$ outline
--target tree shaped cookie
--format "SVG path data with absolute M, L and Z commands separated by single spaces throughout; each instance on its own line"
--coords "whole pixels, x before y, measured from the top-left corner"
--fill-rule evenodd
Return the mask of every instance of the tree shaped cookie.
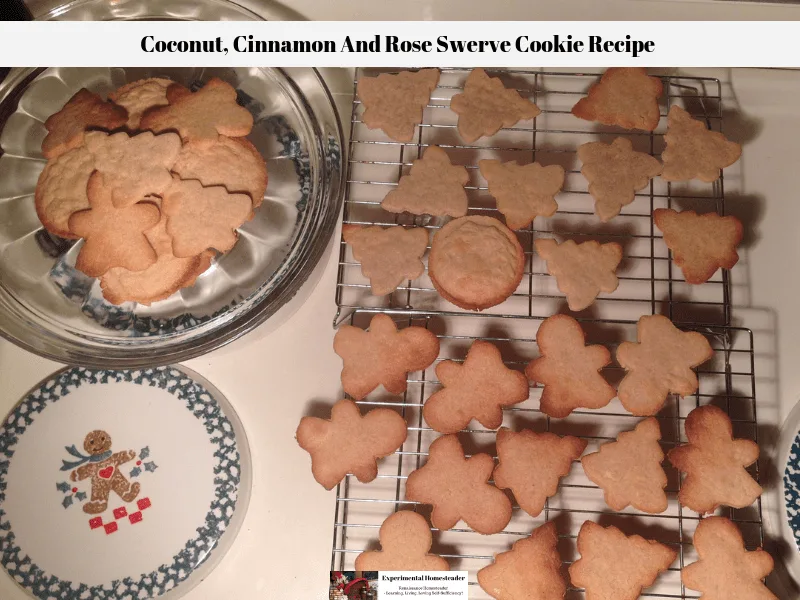
M 701 519 L 694 534 L 693 543 L 699 557 L 698 561 L 685 567 L 681 573 L 682 582 L 687 588 L 701 592 L 701 600 L 778 600 L 776 596 L 765 586 L 762 580 L 773 570 L 774 564 L 772 557 L 760 547 L 752 551 L 747 551 L 741 533 L 735 524 L 726 518 L 718 516 Z
M 502 163 L 497 160 L 481 160 L 478 164 L 482 176 L 487 180 L 489 192 L 495 197 L 498 210 L 505 215 L 508 227 L 515 230 L 526 227 L 538 216 L 550 217 L 557 211 L 558 206 L 553 196 L 561 190 L 564 182 L 565 170 L 559 165 L 552 165 L 544 167 L 537 163 L 522 166 L 514 161 Z
M 437 146 L 430 146 L 424 152 L 421 158 L 414 161 L 408 175 L 401 176 L 397 188 L 387 194 L 381 204 L 382 208 L 393 213 L 409 212 L 413 214 L 422 215 L 461 217 L 467 214 L 468 201 L 464 186 L 470 180 L 465 167 L 452 165 L 445 151 Z
M 722 505 L 738 508 L 743 508 L 752 504 L 762 493 L 762 488 L 745 469 L 757 461 L 759 454 L 758 444 L 750 440 L 734 439 L 731 419 L 720 409 L 712 404 L 692 409 L 685 422 L 685 430 L 688 443 L 674 448 L 668 452 L 668 459 L 675 468 L 686 474 L 678 496 L 680 504 L 702 514 L 709 514 Z
M 303 417 L 296 431 L 297 443 L 312 456 L 312 472 L 316 481 L 329 490 L 336 486 L 348 473 L 352 473 L 360 482 L 367 483 L 377 478 L 377 459 L 390 455 L 401 447 L 407 436 L 406 421 L 396 412 L 387 408 L 375 408 L 362 416 L 357 405 L 349 400 L 340 400 L 332 408 L 330 421 L 314 417 Z
M 735 163 L 741 155 L 741 145 L 728 140 L 722 133 L 709 130 L 703 122 L 692 118 L 686 110 L 674 104 L 668 113 L 668 128 L 665 137 L 666 147 L 661 155 L 664 165 L 661 177 L 666 181 L 687 181 L 696 178 L 705 182 L 712 182 L 719 178 L 722 169 Z
M 569 310 L 577 312 L 583 310 L 593 303 L 600 292 L 611 293 L 618 288 L 618 281 L 615 271 L 622 259 L 622 247 L 613 241 L 602 245 L 592 240 L 578 244 L 571 239 L 559 244 L 553 239 L 537 239 L 534 243 L 538 254 L 546 261 L 548 273 L 556 278 L 558 289 L 566 295 Z
M 68 101 L 60 111 L 50 116 L 44 124 L 48 132 L 42 143 L 42 152 L 45 158 L 52 159 L 69 150 L 83 145 L 85 131 L 90 128 L 96 128 L 111 130 L 125 125 L 128 115 L 124 108 L 105 101 L 98 95 L 82 88 Z
M 657 127 L 660 117 L 658 102 L 663 87 L 660 79 L 648 76 L 644 68 L 609 68 L 603 75 L 598 83 L 591 86 L 587 97 L 580 99 L 572 110 L 573 114 L 582 119 L 599 122 L 608 125 L 615 125 L 628 129 L 636 129 L 652 131 Z
M 245 193 L 251 198 L 254 208 L 259 207 L 263 202 L 268 180 L 267 168 L 263 157 L 255 146 L 246 137 L 230 138 L 220 135 L 216 141 L 209 143 L 202 140 L 185 143 L 172 169 L 181 179 L 197 179 L 204 186 L 224 186 L 229 193 Z
M 95 168 L 103 174 L 106 185 L 111 188 L 113 201 L 116 206 L 122 207 L 134 204 L 148 195 L 161 195 L 172 182 L 170 171 L 176 160 L 181 149 L 181 140 L 177 134 L 167 133 L 156 136 L 149 132 L 145 132 L 132 136 L 124 132 L 108 135 L 102 132 L 88 132 L 85 136 L 85 145 L 95 158 Z
M 737 263 L 739 257 L 735 247 L 741 242 L 743 235 L 743 225 L 735 216 L 721 216 L 715 213 L 698 214 L 690 210 L 678 212 L 671 209 L 656 209 L 653 214 L 655 225 L 663 232 L 665 244 L 672 252 L 676 265 L 681 269 L 688 284 L 704 284 L 719 268 L 730 269 Z
M 698 379 L 692 369 L 702 364 L 713 356 L 713 350 L 705 337 L 697 332 L 683 332 L 677 329 L 668 318 L 661 315 L 647 315 L 640 317 L 637 326 L 637 342 L 623 342 L 618 346 L 616 359 L 627 372 L 618 387 L 618 397 L 627 410 L 637 416 L 653 416 L 660 410 L 670 393 L 686 396 L 698 390 Z
M 541 111 L 538 106 L 529 100 L 523 99 L 516 90 L 506 88 L 500 79 L 489 77 L 483 69 L 475 68 L 467 78 L 463 92 L 452 97 L 450 108 L 459 115 L 457 129 L 462 139 L 467 143 L 473 143 L 481 137 L 495 135 L 502 127 L 511 127 L 521 120 L 532 119 L 539 115 Z
M 502 489 L 511 489 L 520 507 L 533 517 L 538 516 L 544 508 L 546 499 L 556 494 L 560 479 L 569 473 L 573 461 L 578 459 L 586 447 L 587 441 L 571 436 L 560 437 L 551 432 L 537 433 L 526 429 L 519 432 L 514 432 L 506 428 L 501 428 L 498 432 L 496 441 L 499 463 L 494 472 L 495 485 Z
M 168 298 L 179 289 L 193 285 L 197 278 L 209 268 L 215 255 L 213 251 L 207 250 L 196 256 L 181 258 L 174 256 L 172 248 L 172 237 L 167 233 L 166 226 L 167 217 L 163 212 L 159 223 L 144 233 L 158 256 L 154 264 L 142 271 L 133 272 L 121 267 L 113 267 L 101 277 L 100 283 L 104 298 L 113 304 L 120 304 L 130 301 L 146 305 Z
M 668 508 L 668 502 L 664 489 L 669 481 L 661 465 L 664 455 L 659 443 L 661 433 L 658 421 L 651 417 L 640 422 L 633 431 L 622 432 L 615 442 L 605 444 L 600 447 L 599 451 L 583 456 L 581 460 L 585 474 L 593 482 L 603 489 L 606 504 L 615 511 L 621 511 L 629 505 L 639 510 L 650 513 L 662 513 Z
M 614 526 L 604 527 L 588 520 L 583 523 L 578 536 L 577 545 L 581 557 L 569 567 L 570 578 L 573 586 L 585 588 L 585 600 L 637 600 L 643 589 L 652 585 L 660 573 L 668 569 L 677 557 L 677 552 L 671 548 L 655 541 L 645 539 L 637 535 L 627 536 Z
M 476 532 L 489 535 L 501 531 L 509 523 L 513 507 L 504 493 L 488 482 L 494 467 L 494 460 L 487 454 L 476 454 L 467 459 L 456 434 L 438 437 L 430 446 L 427 464 L 409 474 L 406 484 L 406 499 L 433 505 L 431 520 L 434 527 L 443 530 L 452 529 L 461 518 Z
M 381 384 L 391 394 L 402 394 L 406 389 L 406 373 L 425 369 L 433 363 L 439 352 L 439 340 L 435 335 L 423 327 L 411 326 L 398 331 L 396 325 L 388 315 L 378 313 L 372 318 L 368 332 L 356 326 L 344 325 L 339 328 L 334 339 L 334 350 L 343 359 L 343 368 L 341 376 L 344 391 L 356 400 L 360 400 Z
M 241 137 L 249 134 L 253 125 L 253 118 L 248 110 L 238 105 L 236 90 L 229 84 L 217 78 L 211 78 L 198 92 L 188 93 L 178 87 L 170 86 L 167 90 L 168 106 L 158 106 L 145 111 L 140 122 L 140 129 L 156 132 L 177 131 L 184 142 L 195 140 L 214 141 L 221 135 L 232 137 Z
M 380 128 L 392 139 L 403 142 L 409 142 L 413 139 L 415 127 L 422 122 L 424 108 L 429 103 L 431 94 L 438 84 L 440 73 L 438 69 L 428 68 L 414 72 L 406 71 L 395 74 L 384 73 L 374 77 L 361 77 L 357 85 L 357 94 L 364 107 L 361 121 L 371 129 Z
M 586 346 L 584 333 L 579 323 L 570 316 L 558 314 L 550 317 L 541 323 L 537 333 L 537 342 L 541 356 L 528 364 L 525 371 L 529 379 L 544 386 L 540 401 L 540 410 L 550 417 L 559 418 L 567 417 L 574 409 L 581 408 L 597 409 L 606 406 L 617 393 L 600 374 L 600 370 L 611 362 L 610 353 L 606 347 L 599 345 Z
M 205 250 L 211 248 L 223 253 L 229 251 L 237 241 L 236 229 L 252 216 L 252 203 L 250 197 L 245 194 L 230 194 L 223 186 L 203 187 L 197 180 L 184 180 L 174 177 L 172 184 L 163 192 L 162 209 L 168 217 L 167 230 L 173 239 L 173 251 L 175 256 L 180 257 L 196 256 Z
M 563 600 L 566 590 L 566 584 L 561 573 L 561 560 L 557 548 L 558 538 L 555 523 L 550 521 L 533 530 L 530 536 L 519 540 L 514 543 L 511 550 L 496 555 L 492 564 L 479 570 L 477 576 L 478 582 L 482 589 L 497 600 Z
M 589 183 L 588 190 L 595 201 L 595 212 L 603 223 L 620 214 L 621 208 L 633 202 L 636 192 L 645 188 L 652 178 L 660 174 L 663 167 L 658 160 L 646 153 L 634 151 L 631 139 L 618 137 L 610 144 L 599 142 L 589 142 L 578 147 L 577 154 L 582 164 L 581 172 Z
M 88 180 L 87 193 L 90 209 L 74 213 L 69 219 L 69 227 L 76 235 L 85 239 L 77 258 L 75 267 L 90 277 L 98 277 L 113 267 L 122 267 L 132 271 L 141 271 L 153 264 L 156 260 L 156 254 L 143 232 L 157 224 L 161 213 L 156 205 L 146 202 L 142 202 L 123 208 L 116 208 L 112 202 L 111 189 L 105 185 L 102 174 L 95 172 Z
M 432 535 L 427 522 L 423 516 L 409 510 L 401 510 L 390 515 L 382 524 L 379 531 L 381 550 L 361 552 L 355 561 L 355 569 L 359 571 L 446 571 L 450 568 L 447 560 L 436 555 L 429 554 L 432 543 Z
M 502 408 L 525 401 L 529 394 L 529 386 L 526 377 L 520 372 L 507 368 L 504 364 L 499 350 L 489 342 L 477 339 L 471 346 L 463 364 L 450 360 L 440 362 L 436 367 L 436 374 L 443 387 L 428 398 L 424 405 L 423 414 L 428 426 L 441 433 L 454 433 L 466 427 L 473 418 L 488 429 L 495 429 L 501 425 L 503 417 Z
M 416 279 L 423 273 L 425 268 L 421 259 L 427 248 L 429 236 L 425 228 L 411 228 L 395 227 L 383 228 L 378 226 L 364 227 L 356 225 L 342 225 L 343 240 L 352 247 L 353 257 L 361 263 L 362 274 L 370 280 L 372 293 L 378 297 L 392 293 L 403 281 Z

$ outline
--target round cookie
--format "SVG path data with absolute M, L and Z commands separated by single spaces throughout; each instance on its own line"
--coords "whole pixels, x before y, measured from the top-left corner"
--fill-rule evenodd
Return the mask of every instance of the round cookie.
M 481 310 L 500 304 L 514 292 L 522 279 L 524 268 L 524 252 L 515 234 L 497 219 L 485 216 L 467 216 L 450 221 L 434 236 L 429 258 L 428 270 L 432 283 L 443 298 L 462 308 L 472 310 Z

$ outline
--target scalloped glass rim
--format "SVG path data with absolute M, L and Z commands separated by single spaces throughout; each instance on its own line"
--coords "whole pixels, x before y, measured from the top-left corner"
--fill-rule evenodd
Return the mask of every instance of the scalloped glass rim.
M 193 324 L 189 327 L 147 337 L 101 338 L 60 327 L 59 323 L 26 307 L 19 299 L 0 285 L 0 335 L 31 352 L 63 363 L 94 367 L 133 368 L 168 364 L 190 359 L 227 344 L 261 324 L 295 295 L 319 261 L 334 230 L 341 209 L 344 169 L 341 122 L 328 88 L 316 69 L 304 68 L 274 69 L 291 87 L 292 100 L 309 135 L 306 141 L 313 165 L 311 195 L 300 226 L 284 259 L 267 281 L 245 299 L 207 321 Z M 13 69 L 0 85 L 0 103 L 16 102 L 22 91 L 43 69 Z M 332 152 L 340 154 L 332 161 Z

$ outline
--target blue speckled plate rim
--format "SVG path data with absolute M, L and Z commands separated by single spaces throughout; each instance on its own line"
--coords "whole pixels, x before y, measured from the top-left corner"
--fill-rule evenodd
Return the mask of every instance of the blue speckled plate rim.
M 174 365 L 151 368 L 120 371 L 73 367 L 57 372 L 33 388 L 8 414 L 0 427 L 0 563 L 15 583 L 32 596 L 39 599 L 78 600 L 88 591 L 92 600 L 115 600 L 120 597 L 117 591 L 120 585 L 126 585 L 125 593 L 137 596 L 143 588 L 149 598 L 162 597 L 173 598 L 186 593 L 203 579 L 197 576 L 198 570 L 209 572 L 221 559 L 241 526 L 249 501 L 251 478 L 249 449 L 245 433 L 235 412 L 222 394 L 204 378 L 186 367 Z M 204 423 L 208 434 L 221 433 L 217 438 L 209 437 L 222 458 L 228 459 L 227 467 L 215 466 L 215 474 L 226 471 L 227 479 L 215 477 L 215 497 L 205 518 L 205 524 L 197 529 L 197 536 L 189 540 L 169 565 L 163 565 L 135 581 L 130 577 L 113 581 L 110 590 L 102 585 L 92 586 L 65 581 L 44 572 L 27 556 L 20 557 L 21 549 L 15 544 L 15 536 L 1 506 L 5 497 L 7 471 L 18 439 L 47 405 L 70 395 L 69 387 L 113 382 L 127 382 L 164 389 L 185 404 L 199 406 L 192 413 Z M 218 419 L 218 425 L 211 424 L 211 419 Z M 225 431 L 224 423 L 230 424 L 229 431 Z M 226 447 L 225 440 L 234 442 Z

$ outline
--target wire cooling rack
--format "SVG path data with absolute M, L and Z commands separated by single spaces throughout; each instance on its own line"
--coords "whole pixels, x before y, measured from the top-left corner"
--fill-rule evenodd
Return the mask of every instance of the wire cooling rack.
M 447 220 L 389 213 L 380 208 L 380 202 L 428 145 L 444 147 L 453 163 L 466 166 L 471 177 L 467 188 L 470 214 L 498 215 L 476 163 L 484 157 L 562 165 L 567 174 L 557 214 L 516 233 L 527 254 L 523 282 L 507 301 L 480 314 L 464 311 L 440 298 L 425 273 L 387 297 L 374 297 L 347 245 L 341 244 L 336 301 L 338 309 L 335 321 L 366 328 L 376 312 L 390 314 L 399 326 L 424 325 L 438 336 L 442 347 L 436 363 L 424 371 L 408 374 L 408 390 L 400 397 L 378 390 L 359 403 L 366 410 L 375 406 L 394 407 L 408 422 L 408 439 L 396 453 L 380 462 L 378 478 L 367 485 L 348 475 L 337 488 L 331 569 L 352 571 L 356 555 L 365 550 L 378 548 L 377 535 L 382 520 L 398 509 L 411 509 L 430 517 L 430 507 L 405 500 L 405 482 L 409 473 L 423 464 L 430 444 L 438 435 L 425 424 L 421 410 L 427 398 L 441 387 L 434 370 L 440 360 L 463 360 L 472 341 L 483 338 L 498 346 L 508 367 L 519 370 L 538 355 L 536 331 L 544 318 L 565 310 L 566 302 L 532 246 L 536 237 L 619 242 L 626 255 L 617 272 L 621 284 L 613 294 L 602 294 L 591 308 L 574 314 L 587 333 L 587 343 L 605 344 L 613 354 L 621 341 L 636 341 L 636 321 L 644 314 L 665 314 L 683 329 L 704 332 L 714 348 L 714 357 L 698 370 L 699 389 L 692 397 L 671 397 L 659 414 L 664 451 L 686 440 L 683 427 L 686 416 L 696 406 L 715 403 L 731 415 L 735 437 L 757 440 L 753 340 L 750 330 L 730 327 L 729 273 L 721 271 L 707 284 L 692 287 L 684 281 L 651 218 L 654 208 L 665 207 L 724 213 L 724 182 L 668 184 L 657 178 L 609 223 L 603 224 L 593 215 L 593 203 L 576 157 L 577 146 L 588 141 L 630 137 L 635 149 L 660 157 L 669 107 L 676 102 L 717 132 L 722 129 L 721 84 L 716 78 L 663 77 L 662 119 L 653 133 L 620 130 L 578 120 L 569 111 L 599 74 L 516 71 L 489 72 L 537 103 L 543 114 L 469 146 L 462 145 L 455 130 L 457 116 L 448 109 L 451 96 L 459 92 L 469 70 L 444 69 L 414 143 L 397 143 L 360 123 L 362 107 L 354 100 L 344 223 L 391 226 L 416 225 L 435 233 Z M 680 475 L 665 461 L 669 507 L 662 515 L 649 515 L 629 508 L 617 513 L 604 504 L 602 491 L 575 464 L 539 517 L 532 518 L 515 505 L 512 520 L 502 533 L 485 537 L 460 524 L 448 531 L 433 530 L 433 552 L 448 558 L 452 569 L 470 571 L 470 598 L 489 599 L 476 583 L 476 572 L 548 519 L 557 522 L 564 570 L 578 558 L 575 541 L 582 522 L 588 519 L 668 544 L 678 550 L 678 561 L 641 596 L 656 598 L 696 598 L 700 595 L 681 586 L 680 570 L 697 559 L 691 540 L 700 516 L 679 506 Z M 538 410 L 541 388 L 532 387 L 528 401 L 504 410 L 504 426 L 575 435 L 588 440 L 587 454 L 639 422 L 614 399 L 606 409 L 575 411 L 566 419 L 551 419 Z M 738 524 L 749 549 L 764 545 L 760 498 L 751 508 L 721 511 Z M 466 453 L 495 453 L 495 430 L 469 429 L 458 434 Z M 616 385 L 624 373 L 615 361 L 604 370 L 608 380 Z M 569 588 L 567 599 L 585 598 L 582 589 Z M 752 475 L 759 479 L 758 464 L 752 467 Z M 356 82 L 366 72 L 357 69 Z
M 629 137 L 635 149 L 659 157 L 664 147 L 667 111 L 676 103 L 717 131 L 722 129 L 722 90 L 718 79 L 663 76 L 662 117 L 654 133 L 618 129 L 582 120 L 571 115 L 571 108 L 597 78 L 597 74 L 526 71 L 487 71 L 535 102 L 543 112 L 535 119 L 526 121 L 465 146 L 456 133 L 457 115 L 449 109 L 450 98 L 461 91 L 469 69 L 443 69 L 439 84 L 432 96 L 413 144 L 391 141 L 379 130 L 370 130 L 360 121 L 363 109 L 356 95 L 354 102 L 344 214 L 345 224 L 418 225 L 434 233 L 447 221 L 443 218 L 388 213 L 379 204 L 427 147 L 435 144 L 446 150 L 453 164 L 466 166 L 471 179 L 466 187 L 470 214 L 501 216 L 476 165 L 480 159 L 489 158 L 562 165 L 567 173 L 563 190 L 556 197 L 560 210 L 551 218 L 537 218 L 533 225 L 517 232 L 526 256 L 525 274 L 515 293 L 505 302 L 485 312 L 510 316 L 546 317 L 560 311 L 566 302 L 540 257 L 535 254 L 533 240 L 539 237 L 620 242 L 625 256 L 617 271 L 620 287 L 612 294 L 601 294 L 594 305 L 579 315 L 585 317 L 635 320 L 643 314 L 663 313 L 676 322 L 730 325 L 729 276 L 723 269 L 703 286 L 688 285 L 672 263 L 670 253 L 652 219 L 653 209 L 667 207 L 725 214 L 723 178 L 711 184 L 699 182 L 669 183 L 657 178 L 611 221 L 603 225 L 594 214 L 594 205 L 576 155 L 577 146 L 590 141 L 610 141 L 619 136 Z M 426 273 L 386 297 L 371 296 L 368 279 L 364 278 L 348 246 L 341 242 L 336 300 L 339 320 L 354 308 L 399 308 L 423 311 L 460 310 L 437 295 Z M 382 70 L 356 70 L 356 84 L 362 75 L 374 76 Z

